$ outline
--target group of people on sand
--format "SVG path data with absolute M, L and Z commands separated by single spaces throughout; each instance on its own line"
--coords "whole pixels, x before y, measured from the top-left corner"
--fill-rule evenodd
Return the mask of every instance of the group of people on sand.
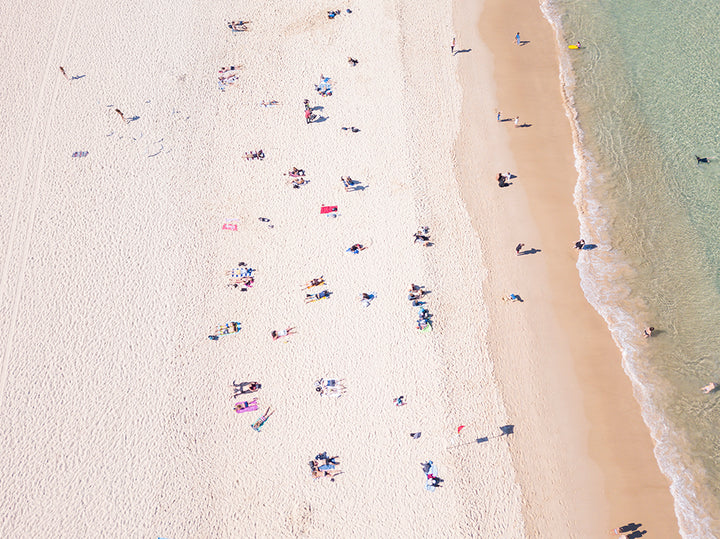
M 419 228 L 417 232 L 413 234 L 414 238 L 414 244 L 419 242 L 426 246 L 431 246 L 432 244 L 430 241 L 429 231 L 429 227 L 424 226 Z
M 338 463 L 339 456 L 328 457 L 327 452 L 324 452 L 317 455 L 314 459 L 309 462 L 312 477 L 315 479 L 326 477 L 330 477 L 330 481 L 334 481 L 336 476 L 343 472 L 335 468 L 340 464 Z
M 255 393 L 261 389 L 261 384 L 255 381 L 249 382 L 239 382 L 233 381 L 233 399 L 240 398 L 247 394 Z M 237 402 L 233 407 L 236 413 L 241 413 L 258 410 L 259 405 L 257 397 L 248 401 L 243 401 Z
M 236 70 L 239 69 L 239 66 L 232 66 L 228 67 L 223 67 L 219 69 L 218 85 L 219 89 L 224 92 L 227 86 L 231 86 L 237 83 L 239 80 L 237 76 Z
M 327 15 L 329 19 L 333 19 L 337 16 L 341 14 L 341 10 L 332 10 L 327 12 L 328 15 Z M 347 14 L 351 14 L 353 12 L 349 9 L 344 10 Z
M 329 379 L 321 378 L 314 383 L 315 391 L 321 395 L 319 396 L 338 397 L 344 395 L 347 390 L 344 379 Z
M 422 299 L 427 292 L 424 288 L 424 286 L 418 285 L 413 283 L 408 291 L 408 299 L 413 307 L 419 307 L 417 324 L 416 329 L 422 331 L 432 327 L 432 315 L 426 307 L 424 307 L 425 303 Z
M 511 185 L 507 182 L 512 178 L 512 174 L 509 172 L 505 174 L 501 172 L 498 175 L 497 182 L 498 180 L 498 186 L 502 188 Z
M 266 157 L 262 149 L 259 149 L 261 150 L 255 151 L 245 152 L 244 158 L 247 160 L 253 160 L 257 159 L 262 160 Z

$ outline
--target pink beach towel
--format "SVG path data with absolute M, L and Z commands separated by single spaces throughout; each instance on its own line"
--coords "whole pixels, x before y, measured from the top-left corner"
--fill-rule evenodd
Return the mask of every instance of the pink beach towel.
M 337 212 L 338 208 L 337 206 L 322 206 L 321 209 L 320 213 L 322 214 L 326 214 L 330 213 Z

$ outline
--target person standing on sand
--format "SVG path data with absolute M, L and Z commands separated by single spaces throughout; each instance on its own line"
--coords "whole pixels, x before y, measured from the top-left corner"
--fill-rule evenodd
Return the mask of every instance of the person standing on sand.
M 514 39 L 515 39 L 515 42 L 519 47 L 521 43 L 520 34 L 521 33 L 517 32 Z
M 519 256 L 524 245 L 523 243 L 519 243 L 515 248 L 516 256 Z
M 456 43 L 456 41 L 455 37 L 453 37 L 451 47 L 451 54 L 454 55 L 454 51 Z
M 652 335 L 655 329 L 654 327 L 648 327 L 644 330 L 643 334 L 645 338 L 649 338 L 653 336 Z
M 116 108 L 115 111 L 116 112 L 118 113 L 123 122 L 127 123 L 127 121 L 124 115 L 120 110 Z
M 59 67 L 60 71 L 65 78 L 69 81 L 71 80 L 69 76 L 66 73 L 63 67 L 61 66 Z
M 310 108 L 306 108 L 305 111 L 305 115 L 306 123 L 309 124 L 311 123 L 311 115 L 312 113 Z
M 501 111 L 497 111 L 497 121 L 500 122 L 501 120 Z
M 514 125 L 516 128 L 519 127 L 519 116 L 517 117 L 515 117 L 514 121 Z

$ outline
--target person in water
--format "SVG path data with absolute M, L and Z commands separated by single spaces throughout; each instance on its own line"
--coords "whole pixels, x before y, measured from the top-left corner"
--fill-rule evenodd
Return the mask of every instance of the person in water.
M 649 327 L 645 329 L 643 333 L 644 337 L 647 338 L 652 337 L 652 335 L 655 329 L 654 327 Z
M 711 158 L 705 157 L 700 157 L 696 155 L 695 156 L 698 164 L 701 163 L 709 163 Z

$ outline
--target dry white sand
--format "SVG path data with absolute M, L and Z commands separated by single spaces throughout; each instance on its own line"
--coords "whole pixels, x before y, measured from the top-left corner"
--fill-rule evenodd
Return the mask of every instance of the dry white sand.
M 0 101 L 4 114 L 0 231 L 4 254 L 0 286 L 2 374 L 0 380 L 0 535 L 58 537 L 138 536 L 151 537 L 375 537 L 524 536 L 520 496 L 506 436 L 475 444 L 475 438 L 500 435 L 499 426 L 513 423 L 502 403 L 487 348 L 488 315 L 482 300 L 483 256 L 454 177 L 454 142 L 458 132 L 461 96 L 449 47 L 453 34 L 449 2 L 359 2 L 331 21 L 325 10 L 347 7 L 323 2 L 144 2 L 107 5 L 68 0 L 35 6 L 11 2 L 2 7 L 2 50 L 10 67 Z M 277 410 L 259 434 L 249 427 L 260 413 L 234 414 L 231 381 L 260 380 L 260 406 Z M 418 333 L 406 290 L 413 281 L 432 290 L 426 302 L 435 319 L 434 332 Z M 310 479 L 308 460 L 324 450 L 339 455 L 343 473 L 333 482 Z M 257 270 L 255 285 L 247 292 L 227 288 L 225 272 L 241 260 Z M 340 400 L 318 397 L 312 383 L 321 376 L 344 378 L 350 389 Z M 306 306 L 301 284 L 324 274 L 332 297 Z M 218 67 L 241 64 L 240 82 L 223 93 L 216 88 Z M 438 465 L 443 487 L 427 493 L 420 464 L 430 458 Z M 216 342 L 206 339 L 216 323 L 239 320 L 243 330 Z M 307 170 L 308 185 L 291 190 L 284 175 L 293 165 Z M 326 121 L 306 126 L 301 102 L 307 97 Z M 322 74 L 333 78 L 334 96 L 321 98 L 312 89 Z M 412 232 L 429 225 L 434 247 L 412 245 Z M 251 32 L 232 35 L 224 20 L 251 19 Z M 339 181 L 344 174 L 364 183 L 366 190 L 346 194 Z M 272 341 L 269 331 L 295 325 L 298 333 L 286 341 Z M 244 152 L 263 148 L 265 161 L 244 161 Z M 337 218 L 319 215 L 322 204 L 339 205 Z M 368 309 L 357 301 L 362 291 L 378 294 Z M 357 256 L 344 252 L 354 242 L 371 245 Z M 226 219 L 237 219 L 238 232 L 220 230 Z M 407 407 L 392 406 L 396 396 L 406 395 Z M 57 68 L 61 66 L 78 79 L 67 82 Z M 269 98 L 281 101 L 278 107 L 260 107 Z M 121 123 L 116 108 L 135 121 Z M 89 151 L 87 158 L 71 158 L 74 151 Z M 347 55 L 361 62 L 349 68 Z M 340 130 L 355 125 L 359 134 Z

